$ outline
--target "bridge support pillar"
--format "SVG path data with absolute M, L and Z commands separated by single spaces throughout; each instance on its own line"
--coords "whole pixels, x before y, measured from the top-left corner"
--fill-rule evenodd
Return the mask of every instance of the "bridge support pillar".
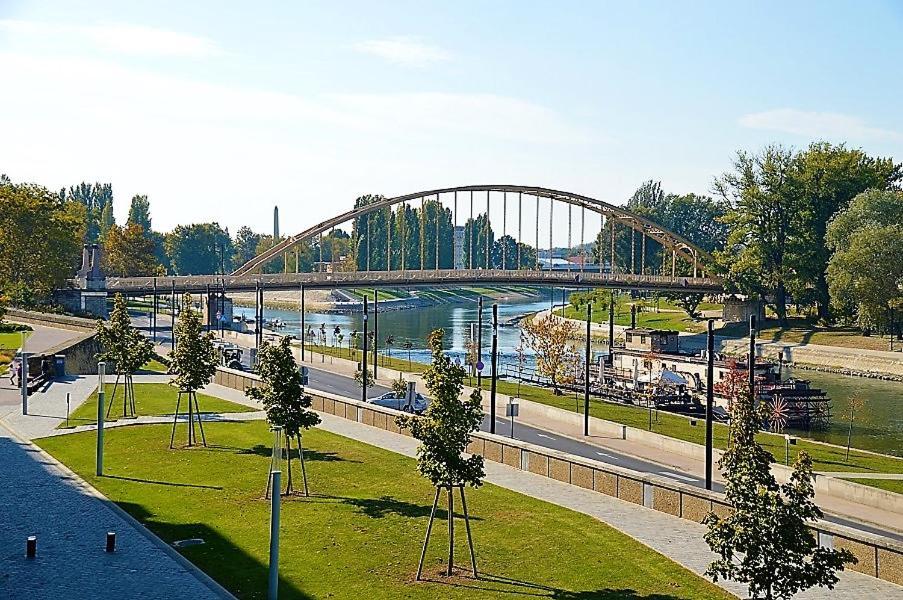
M 222 292 L 222 290 L 210 291 L 206 299 L 203 303 L 203 311 L 206 324 L 211 331 L 222 329 L 232 329 L 233 317 L 233 300 Z

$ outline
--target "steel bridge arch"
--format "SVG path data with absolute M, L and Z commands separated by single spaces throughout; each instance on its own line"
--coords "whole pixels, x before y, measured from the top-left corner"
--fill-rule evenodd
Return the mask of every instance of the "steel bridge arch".
M 488 192 L 519 193 L 574 205 L 602 215 L 605 219 L 605 226 L 617 222 L 651 238 L 690 264 L 694 265 L 694 271 L 697 264 L 709 266 L 714 265 L 714 260 L 710 254 L 683 237 L 662 227 L 650 220 L 625 209 L 591 197 L 542 187 L 500 184 L 502 185 L 475 185 L 434 189 L 388 198 L 348 211 L 317 224 L 300 233 L 287 238 L 252 259 L 232 272 L 233 276 L 247 275 L 259 270 L 265 265 L 300 244 L 339 225 L 369 213 L 392 207 L 397 204 L 460 192 Z

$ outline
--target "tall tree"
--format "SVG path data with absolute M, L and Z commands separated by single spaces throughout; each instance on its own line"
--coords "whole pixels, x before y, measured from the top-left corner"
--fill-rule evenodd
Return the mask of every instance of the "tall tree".
M 758 444 L 755 437 L 766 415 L 764 404 L 755 403 L 747 385 L 741 385 L 731 401 L 731 434 L 726 451 L 719 464 L 725 478 L 725 496 L 733 511 L 728 516 L 720 517 L 711 512 L 703 522 L 709 527 L 704 539 L 719 558 L 710 564 L 707 574 L 716 582 L 721 578 L 748 584 L 750 598 L 789 599 L 798 592 L 814 586 L 823 586 L 832 589 L 837 580 L 836 572 L 855 559 L 848 550 L 835 550 L 819 546 L 810 528 L 823 514 L 813 501 L 814 493 L 812 464 L 807 452 L 800 452 L 788 483 L 779 486 L 770 470 L 773 457 Z
M 831 252 L 826 242 L 827 223 L 837 212 L 846 208 L 855 196 L 869 189 L 887 190 L 898 186 L 903 177 L 903 165 L 894 163 L 891 158 L 872 158 L 859 149 L 850 149 L 843 145 L 834 145 L 824 142 L 810 144 L 808 149 L 797 154 L 794 159 L 793 177 L 797 183 L 795 187 L 799 194 L 799 209 L 801 239 L 797 249 L 795 294 L 799 295 L 814 284 L 814 300 L 817 304 L 819 317 L 824 320 L 828 319 L 830 299 L 826 271 Z
M 146 195 L 135 195 L 131 200 L 126 225 L 139 224 L 149 236 L 152 231 L 149 201 Z
M 724 219 L 730 228 L 726 248 L 719 256 L 731 287 L 742 292 L 771 300 L 782 325 L 786 325 L 787 291 L 794 267 L 795 249 L 800 245 L 799 194 L 792 173 L 794 159 L 790 151 L 779 146 L 767 146 L 758 156 L 738 151 L 732 170 L 715 180 L 715 190 L 733 206 Z
M 151 276 L 157 274 L 159 266 L 155 256 L 155 244 L 153 238 L 147 236 L 143 226 L 138 223 L 132 223 L 124 228 L 114 225 L 107 234 L 104 246 L 104 252 L 103 257 L 107 274 L 122 277 Z
M 428 337 L 428 343 L 432 356 L 432 362 L 423 375 L 432 400 L 422 417 L 410 416 L 397 417 L 396 421 L 400 427 L 410 429 L 412 436 L 422 442 L 417 450 L 418 470 L 424 477 L 428 478 L 437 489 L 434 504 L 433 515 L 442 489 L 447 491 L 449 504 L 448 517 L 450 526 L 448 576 L 453 572 L 453 493 L 455 488 L 459 488 L 463 504 L 465 486 L 479 487 L 485 475 L 482 455 L 464 456 L 474 432 L 478 431 L 483 420 L 482 399 L 479 390 L 475 389 L 467 399 L 462 400 L 463 383 L 466 376 L 464 368 L 453 363 L 448 355 L 443 352 L 443 329 L 436 329 Z M 424 545 L 425 550 L 429 540 L 428 535 Z M 468 522 L 467 531 L 469 536 L 470 530 Z
M 164 245 L 171 264 L 172 271 L 177 275 L 198 275 L 219 273 L 221 268 L 222 252 L 225 256 L 225 269 L 227 273 L 231 268 L 232 244 L 228 231 L 223 229 L 216 223 L 200 223 L 202 224 L 179 225 L 166 235 Z
M 237 266 L 243 265 L 252 259 L 257 255 L 259 246 L 262 236 L 256 233 L 249 226 L 242 226 L 237 232 L 233 244 L 234 251 L 233 264 Z
M 249 388 L 245 391 L 247 396 L 262 403 L 267 415 L 267 420 L 271 425 L 282 427 L 285 441 L 288 474 L 285 495 L 291 495 L 293 491 L 291 460 L 291 440 L 296 438 L 302 472 L 305 497 L 309 495 L 303 451 L 302 432 L 320 423 L 320 418 L 311 408 L 312 398 L 304 392 L 300 370 L 295 362 L 290 345 L 290 336 L 283 336 L 277 344 L 263 343 L 258 356 L 257 372 L 264 385 L 260 387 Z M 268 477 L 267 496 L 269 495 L 270 480 Z
M 352 237 L 355 251 L 355 263 L 357 271 L 374 270 L 385 270 L 389 254 L 388 239 L 389 228 L 391 221 L 391 209 L 387 208 L 371 212 L 359 217 L 354 220 Z M 360 208 L 385 199 L 380 195 L 368 195 L 357 198 L 355 202 L 355 208 Z
M 864 330 L 889 324 L 891 311 L 903 311 L 903 192 L 873 190 L 857 195 L 847 208 L 838 213 L 827 227 L 826 244 L 834 252 L 827 267 L 827 279 L 834 308 L 841 315 L 856 320 Z
M 480 214 L 474 219 L 468 219 L 464 226 L 464 252 L 463 261 L 466 268 L 492 268 L 492 251 L 495 244 L 495 235 L 490 222 L 485 214 Z M 489 247 L 489 256 L 485 251 Z
M 7 184 L 0 185 L 0 291 L 14 304 L 27 306 L 50 301 L 53 290 L 63 287 L 67 278 L 72 276 L 80 254 L 80 238 L 84 233 L 83 208 L 61 199 L 43 187 L 31 184 Z
M 108 183 L 104 184 L 100 183 L 91 184 L 83 182 L 75 186 L 71 186 L 68 191 L 61 190 L 59 196 L 61 200 L 69 200 L 80 204 L 85 207 L 86 225 L 84 243 L 96 243 L 100 241 L 105 233 L 114 222 L 112 209 L 113 199 L 112 185 Z
M 394 216 L 394 229 L 392 233 L 392 262 L 394 270 L 408 269 L 420 269 L 420 230 L 421 224 L 417 210 L 406 204 L 397 206 Z

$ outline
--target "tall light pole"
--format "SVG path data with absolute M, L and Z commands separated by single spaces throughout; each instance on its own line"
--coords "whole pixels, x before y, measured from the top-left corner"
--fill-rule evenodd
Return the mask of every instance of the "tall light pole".
M 362 364 L 362 402 L 366 403 L 367 399 L 368 360 L 367 362 L 368 346 L 368 300 L 366 294 L 363 297 L 363 341 Z
M 373 333 L 374 337 L 373 348 L 373 368 L 374 372 L 373 376 L 375 381 L 377 376 L 378 362 L 378 291 L 374 288 L 373 295 L 374 304 L 373 317 Z
M 482 351 L 482 325 L 483 303 L 482 295 L 480 295 L 478 301 L 478 313 L 477 336 L 477 349 L 478 363 L 481 363 Z M 478 389 L 482 389 L 481 382 L 482 377 L 481 374 L 481 369 L 477 369 L 477 377 Z
M 756 341 L 756 315 L 754 314 L 749 317 L 749 344 L 748 367 L 748 380 L 750 399 L 754 407 L 756 402 L 755 383 L 755 363 Z
M 495 433 L 496 407 L 497 374 L 498 324 L 498 305 L 493 303 L 492 310 L 492 325 L 491 374 L 490 409 L 491 416 L 490 425 L 490 433 Z
M 707 375 L 705 421 L 706 422 L 705 443 L 705 486 L 707 490 L 712 490 L 713 454 L 713 405 L 714 367 L 714 347 L 713 320 L 709 319 L 707 325 Z
M 589 436 L 589 414 L 590 392 L 590 380 L 591 342 L 591 328 L 592 302 L 588 302 L 587 306 L 586 325 L 586 336 L 584 374 L 585 379 L 584 382 L 585 387 L 584 394 L 584 436 Z

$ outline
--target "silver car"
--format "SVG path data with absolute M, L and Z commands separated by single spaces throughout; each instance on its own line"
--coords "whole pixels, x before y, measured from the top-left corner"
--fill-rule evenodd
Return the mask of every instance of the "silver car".
M 428 405 L 427 400 L 419 393 L 416 392 L 412 407 L 405 396 L 399 397 L 395 392 L 390 392 L 376 398 L 369 398 L 367 402 L 383 407 L 416 414 L 422 414 L 426 409 Z

